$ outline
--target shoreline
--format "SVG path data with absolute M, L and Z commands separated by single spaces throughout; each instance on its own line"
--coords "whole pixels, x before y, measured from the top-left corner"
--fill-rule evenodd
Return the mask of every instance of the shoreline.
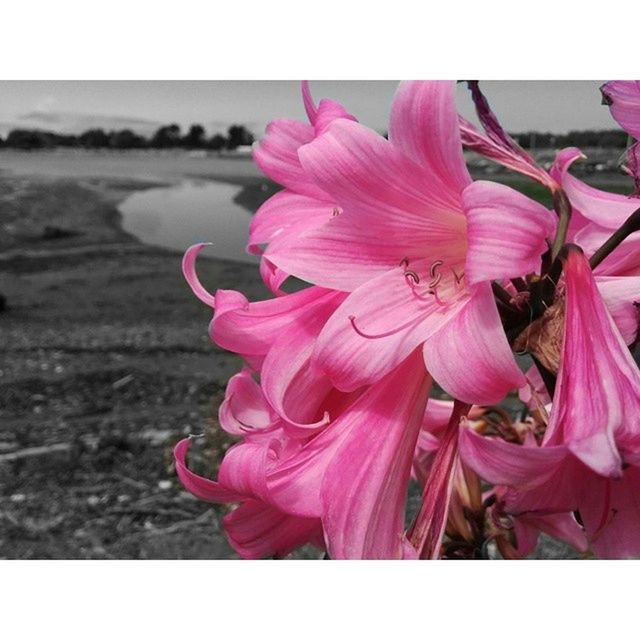
M 60 175 L 55 166 L 47 165 L 49 161 L 58 157 L 58 153 L 52 151 L 41 154 L 5 152 L 0 153 L 0 161 L 17 157 L 28 160 L 33 159 L 36 166 L 28 167 L 21 165 L 15 171 L 0 164 L 0 222 L 4 222 L 4 233 L 0 237 L 0 261 L 6 261 L 10 249 L 16 254 L 35 254 L 36 250 L 64 249 L 100 243 L 131 243 L 173 252 L 147 243 L 124 231 L 119 207 L 126 198 L 139 191 L 175 186 L 185 181 L 217 182 L 239 187 L 234 202 L 251 213 L 280 188 L 256 171 L 251 160 L 233 158 L 235 173 L 217 170 L 208 163 L 197 162 L 185 167 L 174 164 L 147 171 L 143 176 L 121 162 L 100 167 L 67 167 L 73 174 Z M 47 200 L 46 205 L 26 211 L 19 208 L 20 200 Z M 69 208 L 79 208 L 75 216 L 67 214 Z M 178 160 L 193 160 L 179 156 Z M 111 158 L 122 159 L 119 155 Z

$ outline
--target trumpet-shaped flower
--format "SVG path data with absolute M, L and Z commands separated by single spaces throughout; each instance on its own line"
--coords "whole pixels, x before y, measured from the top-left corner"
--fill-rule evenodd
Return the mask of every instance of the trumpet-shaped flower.
M 638 479 L 637 469 L 640 459 L 640 372 L 600 295 L 586 258 L 576 246 L 568 250 L 564 271 L 566 289 L 564 331 L 561 364 L 549 422 L 539 447 L 534 441 L 525 446 L 480 436 L 466 429 L 462 436 L 461 448 L 465 461 L 488 481 L 512 487 L 504 499 L 510 513 L 545 514 L 578 510 L 581 515 L 590 544 L 596 552 L 607 557 L 623 557 L 640 554 L 640 539 L 628 525 L 640 522 L 640 511 L 630 497 Z
M 323 134 L 299 150 L 300 163 L 323 191 L 330 194 L 342 212 L 325 224 L 268 247 L 264 255 L 282 270 L 322 287 L 352 292 L 323 328 L 314 348 L 314 363 L 329 375 L 336 387 L 348 391 L 374 382 L 402 362 L 417 347 L 423 344 L 427 369 L 447 392 L 464 402 L 490 404 L 501 399 L 509 389 L 524 385 L 524 379 L 514 361 L 498 316 L 489 281 L 535 272 L 555 226 L 554 216 L 545 208 L 508 187 L 487 182 L 472 182 L 464 163 L 451 82 L 404 83 L 398 91 L 392 110 L 389 141 L 356 122 L 344 119 L 334 120 Z M 466 365 L 460 368 L 460 352 L 464 350 Z M 474 376 L 465 375 L 468 367 L 474 369 Z

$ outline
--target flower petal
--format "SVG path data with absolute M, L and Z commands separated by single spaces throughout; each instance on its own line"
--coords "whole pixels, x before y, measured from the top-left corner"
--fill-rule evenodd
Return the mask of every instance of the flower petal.
M 456 401 L 450 420 L 441 439 L 440 444 L 424 484 L 421 507 L 407 537 L 423 558 L 430 559 L 439 559 L 441 545 L 447 522 L 453 486 L 459 463 L 458 450 L 459 428 L 461 418 L 467 414 L 470 407 Z
M 459 191 L 454 199 L 442 192 L 441 185 L 437 179 L 417 163 L 404 155 L 389 141 L 370 129 L 356 122 L 341 119 L 333 122 L 326 133 L 300 149 L 299 154 L 302 165 L 314 178 L 318 184 L 332 196 L 344 210 L 358 213 L 363 223 L 383 219 L 406 234 L 410 230 L 450 236 L 450 226 L 461 227 L 460 214 Z
M 600 88 L 605 102 L 609 105 L 612 116 L 625 131 L 638 140 L 640 137 L 640 81 L 636 80 L 632 80 L 622 81 L 619 80 L 607 82 Z
M 261 383 L 265 396 L 276 413 L 291 426 L 303 430 L 316 429 L 325 425 L 330 417 L 325 413 L 324 417 L 317 415 L 323 401 L 332 387 L 330 379 L 311 365 L 311 357 L 316 339 L 327 320 L 341 302 L 343 294 L 334 293 L 330 296 L 326 296 L 322 304 L 313 305 L 307 312 L 291 319 L 287 327 L 275 341 L 263 364 L 261 372 Z
M 224 400 L 219 409 L 219 422 L 223 429 L 233 435 L 245 435 L 269 428 L 274 423 L 276 416 L 266 401 L 259 384 L 254 380 L 248 368 L 244 368 L 241 372 L 231 377 L 227 385 Z
M 459 312 L 465 303 L 465 292 L 456 292 L 453 275 L 445 273 L 438 290 L 442 296 L 443 307 L 434 296 L 419 293 L 424 299 L 416 299 L 416 290 L 411 285 L 401 268 L 396 268 L 361 286 L 348 297 L 331 317 L 318 337 L 314 354 L 314 361 L 331 379 L 336 387 L 344 391 L 350 391 L 366 384 L 371 384 L 393 369 L 430 335 Z M 409 264 L 411 268 L 421 273 L 430 271 L 424 261 Z
M 465 278 L 470 285 L 483 281 L 516 277 L 540 271 L 540 257 L 548 248 L 546 240 L 553 237 L 556 225 L 555 216 L 545 207 L 507 186 L 485 181 L 476 181 L 467 187 L 461 196 L 467 219 L 468 249 L 465 270 Z
M 621 479 L 603 478 L 591 472 L 585 480 L 583 486 L 583 498 L 580 505 L 580 511 L 591 547 L 598 558 L 607 559 L 627 559 L 640 557 L 640 489 L 640 468 L 632 466 L 626 469 Z
M 294 120 L 282 119 L 270 122 L 267 126 L 265 135 L 253 151 L 253 159 L 265 175 L 290 190 L 313 198 L 326 199 L 326 194 L 314 182 L 300 164 L 298 153 L 300 147 L 312 141 L 315 135 L 314 129 L 312 125 Z
M 410 228 L 404 232 L 384 218 L 361 222 L 359 216 L 345 211 L 322 226 L 299 234 L 293 234 L 278 242 L 272 242 L 264 255 L 280 269 L 301 279 L 320 286 L 345 291 L 353 291 L 370 280 L 396 267 L 405 259 L 411 263 L 431 255 L 430 261 L 454 257 L 457 261 L 464 251 L 464 226 L 450 236 L 456 241 L 436 240 L 434 244 L 429 244 L 429 235 Z
M 238 443 L 231 447 L 225 454 L 219 469 L 218 477 L 220 483 L 242 495 L 253 498 L 258 498 L 266 501 L 268 496 L 267 485 L 267 474 L 269 469 L 275 462 L 279 448 L 278 440 L 274 438 L 264 438 L 257 440 L 246 440 Z
M 301 87 L 303 102 L 308 119 L 311 124 L 314 124 L 316 118 L 317 112 L 317 108 L 313 99 L 310 91 L 309 82 L 305 80 L 301 82 Z
M 327 98 L 320 100 L 317 111 L 314 123 L 314 128 L 316 136 L 323 134 L 335 120 L 342 119 L 357 121 L 355 117 L 347 112 L 343 105 L 333 100 Z
M 335 207 L 332 203 L 284 190 L 277 193 L 266 201 L 258 210 L 253 217 L 250 226 L 247 250 L 254 255 L 260 255 L 262 251 L 259 245 L 269 243 L 276 239 L 298 234 L 306 230 L 318 227 L 329 221 L 334 214 Z
M 282 336 L 283 332 L 302 315 L 310 313 L 314 309 L 333 302 L 337 305 L 342 294 L 315 287 L 311 287 L 295 293 L 253 303 L 246 303 L 227 310 L 218 310 L 211 324 L 210 330 L 212 338 L 216 344 L 235 353 L 263 355 L 267 353 L 275 341 Z M 216 294 L 216 301 L 229 292 L 219 290 Z
M 468 81 L 468 86 L 471 91 L 477 115 L 487 135 L 483 136 L 468 122 L 462 118 L 459 118 L 462 141 L 465 146 L 505 166 L 530 177 L 552 190 L 556 189 L 557 185 L 547 172 L 535 162 L 532 156 L 522 149 L 508 133 L 503 129 L 480 89 L 478 81 Z
M 286 514 L 269 505 L 256 500 L 249 500 L 224 517 L 223 524 L 231 545 L 243 559 L 257 559 L 269 557 L 282 558 L 304 544 L 313 543 L 317 545 L 321 540 L 322 532 L 319 519 L 302 518 Z
M 563 514 L 552 514 L 541 516 L 536 516 L 530 515 L 526 516 L 526 520 L 531 524 L 540 530 L 558 539 L 566 542 L 581 552 L 586 552 L 588 548 L 588 544 L 585 533 L 571 513 Z
M 263 256 L 260 261 L 260 265 L 259 269 L 260 275 L 265 285 L 273 295 L 279 297 L 287 294 L 281 290 L 282 284 L 286 281 L 289 276 L 289 274 L 278 268 L 267 258 Z
M 484 156 L 512 170 L 529 177 L 552 189 L 556 187 L 556 183 L 549 175 L 531 159 L 527 159 L 528 153 L 524 156 L 506 147 L 501 146 L 480 132 L 467 120 L 460 116 L 459 123 L 462 143 L 465 148 Z
M 462 310 L 425 341 L 424 352 L 426 366 L 436 382 L 452 397 L 470 404 L 497 404 L 512 389 L 526 385 L 526 378 L 517 365 L 503 329 L 489 283 L 483 283 L 476 286 L 472 296 Z
M 600 293 L 612 317 L 626 344 L 630 345 L 637 340 L 640 318 L 638 307 L 640 303 L 640 276 L 632 277 L 596 277 L 596 282 Z
M 461 258 L 466 248 L 464 219 L 458 198 L 455 203 L 442 201 L 442 192 L 424 169 L 399 153 L 386 139 L 356 123 L 342 119 L 334 122 L 326 133 L 299 151 L 302 164 L 339 206 L 343 213 L 321 227 L 303 234 L 298 238 L 269 249 L 266 254 L 271 261 L 283 270 L 304 280 L 336 289 L 352 290 L 369 279 L 399 264 L 404 259 L 426 258 L 448 260 Z
M 460 453 L 463 460 L 468 465 L 485 480 L 493 484 L 520 488 L 524 488 L 540 484 L 558 469 L 568 455 L 567 449 L 561 446 L 529 447 L 507 442 L 501 439 L 482 436 L 470 428 L 463 428 L 460 434 Z
M 587 260 L 581 250 L 573 245 L 567 253 L 564 269 L 566 289 L 564 335 L 560 366 L 549 425 L 545 434 L 544 444 L 566 444 L 576 456 L 597 473 L 607 476 L 619 476 L 621 472 L 621 460 L 618 448 L 638 441 L 640 436 L 640 373 L 622 337 L 616 327 L 599 293 Z
M 243 500 L 246 496 L 226 487 L 220 483 L 203 477 L 196 474 L 189 470 L 186 464 L 186 456 L 192 440 L 192 438 L 186 438 L 178 442 L 174 449 L 174 458 L 177 475 L 185 489 L 202 500 L 215 503 L 225 503 Z
M 630 235 L 621 243 L 594 270 L 595 274 L 599 276 L 617 276 L 640 275 L 640 232 L 635 232 Z M 589 223 L 575 234 L 574 242 L 580 246 L 589 258 L 612 236 L 612 230 L 602 227 L 593 223 Z
M 395 95 L 390 117 L 389 138 L 391 142 L 412 160 L 428 169 L 432 175 L 436 177 L 454 204 L 456 197 L 471 181 L 464 159 L 455 103 L 455 83 L 451 81 L 413 81 L 401 83 Z
M 606 192 L 590 186 L 569 173 L 568 170 L 571 164 L 580 157 L 584 157 L 580 150 L 575 148 L 567 148 L 558 154 L 555 171 L 552 169 L 552 174 L 562 186 L 574 210 L 574 216 L 578 217 L 575 210 L 583 217 L 603 227 L 610 229 L 617 229 L 636 210 L 640 207 L 640 200 L 628 196 Z
M 197 257 L 200 252 L 204 247 L 213 245 L 211 243 L 197 243 L 188 248 L 183 257 L 182 264 L 182 269 L 185 279 L 196 297 L 211 308 L 215 308 L 215 296 L 209 293 L 202 285 L 197 275 L 195 266 Z
M 417 351 L 374 389 L 368 399 L 371 405 L 366 419 L 358 420 L 349 430 L 345 440 L 324 475 L 321 491 L 323 510 L 322 520 L 329 554 L 333 558 L 363 558 L 380 559 L 401 558 L 403 553 L 404 507 L 413 456 L 431 381 L 422 368 L 420 355 Z

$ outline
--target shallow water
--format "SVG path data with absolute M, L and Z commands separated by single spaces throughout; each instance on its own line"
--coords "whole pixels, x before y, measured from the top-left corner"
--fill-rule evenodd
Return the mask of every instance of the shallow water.
M 174 186 L 153 188 L 148 190 L 135 192 L 119 205 L 123 218 L 123 229 L 139 238 L 144 243 L 183 251 L 192 244 L 199 242 L 211 242 L 212 246 L 207 251 L 207 255 L 218 258 L 246 262 L 257 262 L 256 258 L 247 254 L 245 248 L 248 236 L 248 227 L 252 216 L 247 210 L 233 202 L 233 198 L 239 193 L 240 187 L 217 182 L 205 182 L 188 180 Z

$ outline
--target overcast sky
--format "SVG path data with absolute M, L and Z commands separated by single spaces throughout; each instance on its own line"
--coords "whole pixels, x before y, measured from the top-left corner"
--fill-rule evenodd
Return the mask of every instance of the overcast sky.
M 147 134 L 160 124 L 175 122 L 185 127 L 192 123 L 202 123 L 210 133 L 224 130 L 232 123 L 245 124 L 259 135 L 268 121 L 278 117 L 304 118 L 299 92 L 299 82 L 285 81 L 0 81 L 0 133 L 15 127 L 35 127 L 76 133 L 93 126 L 108 128 L 130 128 Z M 482 85 L 491 105 L 505 127 L 512 132 L 534 130 L 561 133 L 573 129 L 617 127 L 606 107 L 601 105 L 598 88 L 603 81 L 485 81 Z M 362 122 L 380 131 L 386 130 L 390 105 L 397 82 L 384 81 L 317 81 L 310 84 L 315 98 L 332 97 L 342 102 Z M 468 118 L 472 117 L 472 105 L 465 85 L 459 84 L 457 101 L 460 112 Z

